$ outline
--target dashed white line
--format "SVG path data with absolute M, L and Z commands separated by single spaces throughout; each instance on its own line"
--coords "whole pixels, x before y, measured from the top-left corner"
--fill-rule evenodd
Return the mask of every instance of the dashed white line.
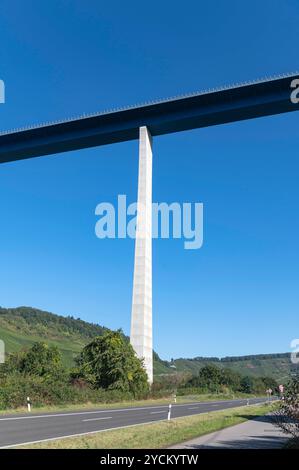
M 111 409 L 92 411 L 69 412 L 63 413 L 46 414 L 42 415 L 20 416 L 13 417 L 11 416 L 3 418 L 0 417 L 0 421 L 7 421 L 37 419 L 59 417 L 77 416 L 84 415 L 106 413 L 112 413 L 134 411 L 138 411 L 159 408 L 167 408 L 168 411 L 168 405 L 156 405 L 158 406 L 136 407 L 132 407 L 120 409 Z M 198 405 L 204 405 L 219 406 L 224 403 L 228 403 L 226 399 L 221 401 L 219 401 L 217 405 L 214 405 L 213 402 L 199 402 Z M 188 406 L 188 403 L 184 403 L 182 404 L 176 404 L 172 406 L 176 408 Z M 237 400 L 232 402 L 237 406 L 241 406 L 242 402 Z M 258 401 L 254 403 L 263 403 Z
M 0 446 L 0 449 L 12 448 L 24 445 L 52 441 L 74 437 L 96 434 L 97 433 L 110 431 L 114 430 L 140 426 L 149 424 L 153 424 L 153 420 L 149 422 L 145 422 L 134 424 L 122 426 L 113 427 L 95 431 L 84 432 L 49 438 L 42 439 L 33 441 L 27 441 L 20 443 L 11 444 Z M 141 408 L 143 407 L 134 408 L 130 408 L 131 410 L 134 409 L 159 408 L 159 406 L 155 406 L 149 407 Z M 19 419 L 24 419 L 24 417 L 19 417 L 15 418 L 0 418 L 0 420 Z M 80 413 L 68 413 L 62 415 L 64 415 L 87 414 L 81 411 Z M 122 411 L 126 411 L 129 409 L 117 410 L 107 410 L 106 412 Z M 26 419 L 34 418 L 39 417 L 45 417 L 43 416 L 32 416 L 30 417 L 26 417 Z M 182 406 L 186 406 L 186 404 L 175 405 L 179 407 Z M 200 404 L 209 404 L 211 403 L 200 402 Z M 209 411 L 201 413 L 206 415 Z M 97 412 L 86 412 L 89 413 L 99 413 Z M 257 404 L 261 404 L 265 402 L 260 402 Z M 159 420 L 159 421 L 163 421 L 163 418 Z M 45 415 L 46 418 L 50 415 Z
M 99 418 L 94 418 L 81 420 L 84 422 L 91 421 L 104 420 L 108 419 L 112 419 L 112 417 L 103 417 Z
M 165 413 L 166 415 L 166 409 L 165 411 L 160 411 L 152 412 L 149 414 L 156 414 Z

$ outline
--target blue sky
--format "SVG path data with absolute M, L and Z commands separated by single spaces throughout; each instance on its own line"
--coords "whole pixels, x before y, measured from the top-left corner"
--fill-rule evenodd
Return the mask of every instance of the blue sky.
M 154 142 L 153 197 L 155 201 L 204 202 L 204 246 L 199 250 L 184 251 L 182 240 L 153 240 L 154 347 L 163 358 L 203 355 L 221 356 L 288 351 L 292 339 L 298 337 L 299 271 L 298 237 L 299 233 L 298 202 L 299 142 L 297 113 L 159 137 Z M 299 10 L 297 1 L 216 1 L 152 1 L 148 4 L 132 1 L 40 1 L 3 0 L 1 4 L 0 51 L 0 78 L 6 82 L 6 103 L 0 106 L 0 129 L 6 129 L 204 89 L 299 69 L 295 51 L 298 35 Z M 30 305 L 64 315 L 71 315 L 129 332 L 132 288 L 134 245 L 133 240 L 98 240 L 94 233 L 96 204 L 103 201 L 115 201 L 118 194 L 126 194 L 130 203 L 136 199 L 138 151 L 137 141 L 0 165 L 0 306 Z

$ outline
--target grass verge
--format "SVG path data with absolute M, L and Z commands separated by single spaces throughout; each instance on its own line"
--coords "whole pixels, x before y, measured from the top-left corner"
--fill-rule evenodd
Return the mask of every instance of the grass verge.
M 218 411 L 187 417 L 174 419 L 169 422 L 163 421 L 151 424 L 134 426 L 121 429 L 100 432 L 84 436 L 51 441 L 18 447 L 18 448 L 45 449 L 111 449 L 166 448 L 172 445 L 243 422 L 254 417 L 264 415 L 273 409 L 275 405 L 262 404 L 240 407 L 228 410 Z

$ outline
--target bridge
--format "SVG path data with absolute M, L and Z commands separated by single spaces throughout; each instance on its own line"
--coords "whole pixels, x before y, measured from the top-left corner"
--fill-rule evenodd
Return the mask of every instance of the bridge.
M 152 137 L 166 134 L 289 112 L 299 110 L 299 104 L 291 101 L 292 81 L 299 78 L 299 74 L 291 74 L 283 76 L 216 89 L 128 108 L 115 110 L 58 122 L 39 125 L 0 133 L 0 164 L 36 157 L 131 140 L 139 138 L 138 206 L 135 247 L 135 256 L 130 340 L 138 356 L 143 358 L 149 381 L 153 380 L 152 359 L 152 240 L 151 233 L 152 215 L 151 211 L 152 197 Z
M 291 102 L 290 97 L 291 90 L 290 85 L 293 80 L 299 77 L 299 74 L 292 74 L 279 78 L 257 81 L 251 83 L 205 91 L 198 93 L 143 105 L 85 116 L 56 123 L 52 123 L 0 133 L 0 163 L 58 153 L 131 140 L 139 138 L 139 127 L 146 126 L 153 137 L 165 134 L 249 119 L 295 111 L 299 107 Z

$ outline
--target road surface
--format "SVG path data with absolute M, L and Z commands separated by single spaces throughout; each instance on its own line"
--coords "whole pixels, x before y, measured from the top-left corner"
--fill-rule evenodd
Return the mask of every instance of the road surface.
M 11 415 L 0 415 L 0 448 L 11 447 L 18 445 L 45 441 L 60 438 L 88 434 L 105 430 L 125 427 L 164 420 L 167 419 L 168 409 L 168 405 L 150 406 L 107 409 L 93 409 L 84 411 L 45 413 L 38 413 Z M 195 402 L 187 404 L 172 404 L 171 418 L 188 416 L 246 405 L 247 399 L 239 399 L 237 400 L 231 400 L 207 402 Z M 265 402 L 266 398 L 258 398 L 254 399 L 250 399 L 250 404 L 253 404 Z

